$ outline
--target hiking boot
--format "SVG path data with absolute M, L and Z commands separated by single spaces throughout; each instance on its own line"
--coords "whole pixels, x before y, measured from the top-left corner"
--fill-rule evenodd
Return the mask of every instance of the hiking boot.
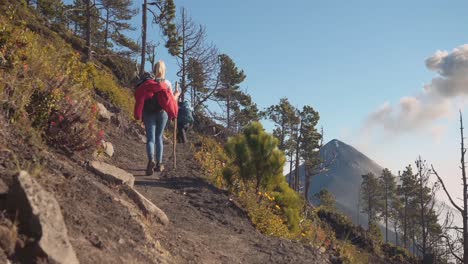
M 146 175 L 148 176 L 152 175 L 155 167 L 155 162 L 153 161 L 149 161 L 146 169 Z
M 156 166 L 156 167 L 155 171 L 160 172 L 164 171 L 164 165 L 163 164 L 159 164 L 159 162 Z

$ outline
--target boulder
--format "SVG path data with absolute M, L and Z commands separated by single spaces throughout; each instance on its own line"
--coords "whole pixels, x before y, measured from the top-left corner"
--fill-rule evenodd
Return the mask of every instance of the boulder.
M 99 120 L 103 121 L 107 121 L 111 119 L 112 113 L 110 113 L 104 105 L 100 103 L 97 103 L 98 111 L 98 116 Z
M 99 161 L 91 161 L 88 168 L 100 176 L 105 180 L 112 183 L 121 184 L 125 184 L 133 188 L 135 179 L 133 175 L 121 169 L 107 163 Z
M 69 240 L 65 223 L 58 203 L 54 196 L 46 191 L 25 171 L 21 171 L 19 175 L 15 177 L 8 195 L 8 210 L 18 213 L 20 230 L 30 237 L 36 239 L 38 248 L 47 255 L 51 263 L 55 263 L 72 264 L 79 263 L 75 252 Z
M 132 188 L 128 187 L 124 187 L 123 190 L 131 200 L 133 200 L 135 203 L 140 209 L 146 217 L 149 217 L 154 218 L 160 222 L 161 224 L 166 225 L 170 222 L 166 214 L 162 210 L 136 190 Z

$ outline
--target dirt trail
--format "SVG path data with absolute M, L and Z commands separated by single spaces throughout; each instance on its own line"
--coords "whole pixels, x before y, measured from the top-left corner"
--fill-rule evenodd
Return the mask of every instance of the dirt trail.
M 121 137 L 113 143 L 121 154 L 116 156 L 114 161 L 116 165 L 135 175 L 136 179 L 135 185 L 138 190 L 163 210 L 168 216 L 171 222 L 168 227 L 155 231 L 154 235 L 171 254 L 177 263 L 329 263 L 326 255 L 321 255 L 316 249 L 300 243 L 271 237 L 259 233 L 252 225 L 244 211 L 238 207 L 231 201 L 228 193 L 213 186 L 202 179 L 202 172 L 193 157 L 193 152 L 188 144 L 184 145 L 178 144 L 177 154 L 178 168 L 173 171 L 171 153 L 173 148 L 169 145 L 165 145 L 165 161 L 166 171 L 149 177 L 143 175 L 146 164 L 145 147 L 143 143 L 133 140 L 126 140 Z

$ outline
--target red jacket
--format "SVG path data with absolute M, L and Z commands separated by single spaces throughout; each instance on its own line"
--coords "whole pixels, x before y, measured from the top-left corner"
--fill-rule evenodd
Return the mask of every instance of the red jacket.
M 135 92 L 135 99 L 134 118 L 137 120 L 141 120 L 142 118 L 143 109 L 145 101 L 146 100 L 151 99 L 155 94 L 156 93 L 163 90 L 164 89 L 168 89 L 165 82 L 156 82 L 155 80 L 151 79 L 146 81 L 137 88 Z
M 167 114 L 170 119 L 176 119 L 179 108 L 172 92 L 167 86 L 165 82 L 158 82 L 153 79 L 146 81 L 137 88 L 135 92 L 135 109 L 133 115 L 136 120 L 141 120 L 143 113 L 143 109 L 146 100 L 153 98 L 153 96 L 157 96 L 158 103 L 161 107 Z

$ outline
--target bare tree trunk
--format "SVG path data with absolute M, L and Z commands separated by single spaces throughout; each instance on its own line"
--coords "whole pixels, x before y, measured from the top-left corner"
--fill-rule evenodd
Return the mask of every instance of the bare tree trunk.
M 302 121 L 301 121 L 299 129 L 297 132 L 296 143 L 296 164 L 295 168 L 296 168 L 295 178 L 294 185 L 294 189 L 297 193 L 299 191 L 299 187 L 300 169 L 300 158 L 299 160 L 300 154 L 300 143 L 301 137 L 300 132 L 302 128 Z
M 385 184 L 385 239 L 388 244 L 388 194 L 388 186 L 389 185 Z
M 407 241 L 407 215 L 408 199 L 407 195 L 405 192 L 405 197 L 404 214 L 403 231 L 403 242 L 404 248 L 408 248 Z
M 299 145 L 298 148 L 296 150 L 296 159 L 295 164 L 296 169 L 294 179 L 294 189 L 297 193 L 299 190 L 299 179 L 300 175 L 299 152 Z
M 308 196 L 310 185 L 310 177 L 307 172 L 307 170 L 305 170 L 306 172 L 304 176 L 305 178 L 304 196 L 304 197 L 307 203 L 308 202 L 309 202 Z
M 91 16 L 92 16 L 91 11 L 91 0 L 85 0 L 86 6 L 86 61 L 90 61 L 92 58 L 91 38 L 91 23 L 92 25 Z
M 373 212 L 372 204 L 371 195 L 368 195 L 368 205 L 369 209 L 368 222 L 368 229 L 370 232 L 372 225 L 373 221 L 373 217 L 372 217 L 373 215 L 372 210 Z
M 463 208 L 462 212 L 463 226 L 463 251 L 464 249 L 463 257 L 464 263 L 467 264 L 468 262 L 468 221 L 467 209 L 468 203 L 468 189 L 466 173 L 465 160 L 465 156 L 466 150 L 464 146 L 464 132 L 462 115 L 460 111 L 460 124 L 461 146 L 461 166 L 463 182 Z
M 321 149 L 323 146 L 324 134 L 324 130 L 322 125 L 321 129 L 321 133 L 319 134 L 321 134 L 320 147 Z
M 358 197 L 357 212 L 357 225 L 360 226 L 360 211 L 361 195 L 361 189 L 358 193 Z
M 109 30 L 109 10 L 110 9 L 106 8 L 106 18 L 105 25 L 106 23 L 105 29 L 104 44 L 104 48 L 107 49 L 108 47 Z
M 228 92 L 227 97 L 226 109 L 227 111 L 227 127 L 229 131 L 231 123 L 230 120 L 230 90 L 228 89 L 225 90 Z
M 185 98 L 185 94 L 187 90 L 186 83 L 186 64 L 187 66 L 186 57 L 186 37 L 185 32 L 186 34 L 185 13 L 185 8 L 182 8 L 182 54 L 181 52 L 182 58 L 181 57 L 182 63 L 181 89 L 181 93 L 180 97 L 183 102 Z
M 423 162 L 420 156 L 417 162 L 418 166 L 419 182 L 419 193 L 420 213 L 420 217 L 422 233 L 422 240 L 421 251 L 423 258 L 426 256 L 427 244 L 427 234 L 426 221 L 425 206 L 423 193 L 424 189 L 424 173 Z
M 283 118 L 281 126 L 280 138 L 279 149 L 283 150 L 283 152 L 285 148 L 284 143 L 286 135 L 286 130 L 285 125 L 286 127 L 286 122 L 283 117 L 282 120 Z
M 399 239 L 397 229 L 398 222 L 396 221 L 394 221 L 394 225 L 395 241 L 395 245 L 398 246 L 399 244 Z
M 292 187 L 293 177 L 292 173 L 293 163 L 293 153 L 294 152 L 290 151 L 289 157 L 290 161 L 289 159 L 290 166 L 289 177 L 289 185 L 292 189 L 293 185 Z
M 147 0 L 144 0 L 144 2 L 142 5 L 142 39 L 141 56 L 140 75 L 141 76 L 142 76 L 145 70 L 146 56 L 146 48 L 147 28 Z

